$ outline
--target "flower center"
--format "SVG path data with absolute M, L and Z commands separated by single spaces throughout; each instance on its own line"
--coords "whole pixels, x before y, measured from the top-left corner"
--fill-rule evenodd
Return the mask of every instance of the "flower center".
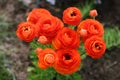
M 25 33 L 26 32 L 30 31 L 30 29 L 31 28 L 27 27 L 23 29 Z
M 64 60 L 70 60 L 71 58 L 72 57 L 68 54 L 65 54 L 64 56 Z
M 53 64 L 55 60 L 55 59 L 54 55 L 50 54 L 46 54 L 44 58 L 44 61 L 48 64 Z
M 72 17 L 76 16 L 76 12 L 75 14 L 74 10 L 71 14 Z
M 95 48 L 98 50 L 102 49 L 100 48 L 102 47 L 98 44 L 95 44 Z

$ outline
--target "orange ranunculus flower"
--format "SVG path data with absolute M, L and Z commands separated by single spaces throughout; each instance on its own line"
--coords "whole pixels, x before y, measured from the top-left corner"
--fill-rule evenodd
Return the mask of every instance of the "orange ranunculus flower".
M 66 28 L 61 29 L 56 36 L 52 43 L 53 47 L 56 49 L 66 48 L 70 48 L 75 49 L 79 47 L 80 41 L 78 34 L 78 33 L 73 30 L 69 28 L 65 27 Z
M 39 27 L 39 36 L 45 36 L 47 38 L 48 42 L 46 43 L 51 43 L 52 40 L 56 35 L 59 30 L 64 27 L 64 26 L 61 20 L 56 17 L 52 16 L 47 17 L 49 16 L 45 16 L 41 18 L 40 18 L 36 25 Z
M 91 36 L 93 37 L 88 38 L 85 42 L 84 46 L 86 51 L 88 55 L 95 59 L 98 58 L 99 58 L 104 54 L 106 49 L 106 45 L 104 41 L 101 37 L 95 36 Z
M 43 16 L 51 15 L 51 14 L 48 10 L 41 8 L 36 8 L 32 10 L 29 14 L 27 18 L 28 23 L 29 22 L 33 22 L 32 23 L 36 24 L 36 23 L 39 19 L 40 18 Z
M 70 7 L 66 9 L 65 9 L 63 13 L 63 19 L 64 23 L 72 25 L 74 25 L 74 26 L 79 24 L 82 18 L 82 16 L 81 12 L 78 8 L 74 7 Z
M 38 61 L 38 67 L 43 68 L 41 69 L 45 69 L 50 66 L 51 66 L 55 63 L 56 57 L 56 52 L 49 48 L 47 48 L 45 49 L 37 52 L 40 52 L 38 53 L 37 54 L 39 60 Z
M 88 38 L 94 35 L 96 35 L 100 37 L 102 37 L 104 33 L 104 29 L 101 23 L 96 20 L 92 19 L 87 19 L 83 21 L 78 25 L 77 31 L 82 38 L 83 42 L 84 41 Z M 83 34 L 84 34 L 84 35 L 83 36 Z
M 77 71 L 80 66 L 81 61 L 80 54 L 77 50 L 73 49 L 61 49 L 56 52 L 57 53 L 56 56 L 56 58 L 57 56 L 56 61 L 53 67 L 54 67 L 57 72 L 61 74 L 71 74 Z
M 36 32 L 36 26 L 33 24 L 29 22 L 23 22 L 19 24 L 16 32 L 17 37 L 21 39 L 22 40 L 27 41 L 25 42 L 30 42 L 35 38 Z

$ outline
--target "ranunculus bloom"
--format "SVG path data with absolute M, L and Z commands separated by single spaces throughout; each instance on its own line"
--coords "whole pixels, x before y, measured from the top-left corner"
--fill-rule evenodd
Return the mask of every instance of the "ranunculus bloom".
M 17 37 L 21 39 L 22 40 L 27 41 L 25 42 L 30 42 L 35 38 L 36 32 L 36 26 L 33 24 L 29 22 L 23 22 L 19 24 L 16 32 Z
M 77 31 L 82 38 L 83 42 L 84 41 L 88 38 L 94 35 L 96 35 L 100 37 L 102 37 L 104 33 L 104 29 L 102 24 L 98 21 L 93 19 L 87 19 L 83 21 L 78 25 Z M 81 35 L 84 33 L 80 33 L 84 31 L 83 30 L 85 31 L 86 30 L 85 34 L 87 35 Z M 81 31 L 81 30 L 82 30 L 82 31 Z
M 73 30 L 69 28 L 65 27 L 66 28 L 61 29 L 56 36 L 52 43 L 54 48 L 56 49 L 67 48 L 77 49 L 79 46 L 80 40 L 78 34 L 78 33 Z
M 55 63 L 56 57 L 56 52 L 53 50 L 49 48 L 45 48 L 47 49 L 42 50 L 38 53 L 37 54 L 39 60 L 38 61 L 38 66 L 43 69 L 49 68 L 48 67 L 53 65 Z
M 101 37 L 95 36 L 91 36 L 93 37 L 88 38 L 85 42 L 84 46 L 86 51 L 88 55 L 95 59 L 99 58 L 104 54 L 106 49 L 106 45 L 104 41 Z
M 82 16 L 81 12 L 78 8 L 74 7 L 70 7 L 66 9 L 65 9 L 63 13 L 63 19 L 64 23 L 72 25 L 78 25 L 80 23 Z
M 51 15 L 51 14 L 48 10 L 41 8 L 36 8 L 32 10 L 29 14 L 27 18 L 28 23 L 29 22 L 33 22 L 32 23 L 36 24 L 36 23 L 39 19 L 40 18 L 43 16 Z
M 71 74 L 77 71 L 80 66 L 81 62 L 80 54 L 77 50 L 71 49 L 61 49 L 56 52 L 57 54 L 56 53 L 57 58 L 55 63 L 53 67 L 54 67 L 57 72 L 61 74 Z
M 92 17 L 96 17 L 98 15 L 97 10 L 93 9 L 95 10 L 91 10 L 89 13 L 90 16 Z
M 52 40 L 56 35 L 59 30 L 64 27 L 64 26 L 61 20 L 56 17 L 52 16 L 45 16 L 41 18 L 40 18 L 36 25 L 39 27 L 39 35 L 41 36 L 45 36 L 48 40 L 47 44 L 48 43 L 51 43 Z

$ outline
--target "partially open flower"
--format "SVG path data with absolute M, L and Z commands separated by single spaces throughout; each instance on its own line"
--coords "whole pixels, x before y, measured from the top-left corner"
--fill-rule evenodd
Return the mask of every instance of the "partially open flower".
M 104 54 L 106 49 L 106 45 L 103 39 L 97 36 L 93 36 L 89 38 L 85 41 L 85 42 L 84 46 L 86 51 L 88 55 L 95 59 L 99 58 Z
M 77 25 L 80 23 L 82 16 L 81 12 L 78 8 L 74 7 L 70 7 L 66 9 L 65 9 L 63 13 L 63 19 L 64 23 L 76 26 Z
M 77 49 L 79 47 L 80 41 L 79 37 L 77 32 L 69 28 L 65 27 L 66 28 L 61 29 L 56 36 L 52 43 L 54 48 L 57 49 L 61 49 L 68 48 Z
M 45 69 L 49 67 L 54 65 L 56 59 L 56 55 L 55 51 L 51 50 L 53 49 L 47 48 L 46 49 L 41 51 L 38 53 L 37 54 L 39 60 L 38 61 L 38 66 L 43 69 Z
M 82 38 L 83 42 L 84 41 L 88 38 L 94 35 L 101 37 L 102 37 L 104 33 L 104 29 L 102 24 L 98 21 L 93 19 L 85 19 L 87 20 L 83 20 L 78 26 L 77 31 Z M 85 33 L 85 37 L 82 33 L 81 35 L 81 29 L 83 33 L 83 29 Z M 86 34 L 86 32 L 87 32 L 87 33 Z
M 55 70 L 59 73 L 62 74 L 71 74 L 77 71 L 80 66 L 81 61 L 80 54 L 77 50 L 71 49 L 61 49 L 56 52 L 57 53 L 56 56 L 57 54 L 56 58 L 57 57 L 56 61 L 54 65 Z
M 37 29 L 35 25 L 29 22 L 23 22 L 19 24 L 17 29 L 16 34 L 18 38 L 27 42 L 31 42 L 35 37 L 36 33 L 36 29 Z

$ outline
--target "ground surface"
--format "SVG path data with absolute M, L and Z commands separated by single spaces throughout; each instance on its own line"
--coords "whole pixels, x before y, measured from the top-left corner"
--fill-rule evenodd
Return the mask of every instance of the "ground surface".
M 27 68 L 30 63 L 29 56 L 29 45 L 17 39 L 16 34 L 15 36 L 15 31 L 17 27 L 17 24 L 21 22 L 21 21 L 25 21 L 26 17 L 28 13 L 32 8 L 36 7 L 35 2 L 34 2 L 28 6 L 23 5 L 22 2 L 20 2 L 13 0 L 5 0 L 1 2 L 0 3 L 0 18 L 2 18 L 4 23 L 10 25 L 7 30 L 6 28 L 5 31 L 5 32 L 1 30 L 2 29 L 0 25 L 0 33 L 1 32 L 5 34 L 0 35 L 0 51 L 6 55 L 6 60 L 11 62 L 7 63 L 6 62 L 7 67 L 11 70 L 17 80 L 26 80 L 28 74 L 27 72 Z M 119 55 L 120 57 L 120 51 L 118 48 L 114 47 L 110 50 L 106 50 L 106 55 L 100 59 L 96 60 L 94 60 L 89 57 L 86 58 L 83 62 L 83 68 L 80 72 L 83 78 L 83 80 L 120 80 L 120 60 Z M 98 6 L 96 6 L 102 13 L 99 17 L 100 20 L 105 22 L 108 25 L 112 24 L 110 23 L 117 24 L 120 28 L 120 19 L 119 14 L 120 16 L 120 11 L 119 0 L 114 0 L 114 2 L 110 1 L 108 5 L 107 6 L 105 0 L 104 3 L 106 4 L 102 4 L 102 7 Z M 59 12 L 60 9 L 58 7 L 57 9 L 50 5 L 49 6 L 43 5 L 43 7 L 45 7 L 52 11 L 56 11 L 54 14 L 59 16 L 56 12 Z M 104 10 L 104 6 L 106 6 L 108 11 L 106 11 L 106 7 Z M 113 6 L 111 6 L 111 3 L 114 3 Z M 11 34 L 7 33 L 10 32 Z M 115 13 L 112 12 L 114 11 Z M 113 19 L 114 17 L 114 21 Z M 102 17 L 103 16 L 105 17 Z

